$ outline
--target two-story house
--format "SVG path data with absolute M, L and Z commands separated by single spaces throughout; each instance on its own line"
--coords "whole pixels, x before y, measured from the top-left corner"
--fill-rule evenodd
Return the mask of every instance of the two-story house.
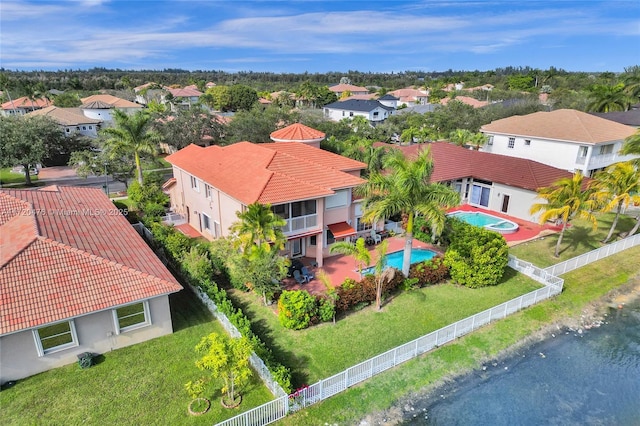
M 618 153 L 625 139 L 637 130 L 632 127 L 576 110 L 561 109 L 549 112 L 538 112 L 522 116 L 514 116 L 498 120 L 481 127 L 480 131 L 488 136 L 488 140 L 482 150 L 488 152 L 509 156 L 529 159 L 572 172 L 579 170 L 586 176 L 591 176 L 596 171 L 601 170 L 614 163 L 635 158 L 635 156 L 623 156 Z
M 275 212 L 288 222 L 283 230 L 287 240 L 286 249 L 290 257 L 305 256 L 315 258 L 320 267 L 334 240 L 355 236 L 360 218 L 356 216 L 356 204 L 351 190 L 365 181 L 359 177 L 362 170 L 366 168 L 365 164 L 303 143 L 295 142 L 283 142 L 256 144 L 248 142 L 241 142 L 224 147 L 216 146 L 203 147 L 190 145 L 167 157 L 167 161 L 172 164 L 174 177 L 163 186 L 170 197 L 172 211 L 183 216 L 187 222 L 207 239 L 230 236 L 230 226 L 238 220 L 237 213 L 243 211 L 252 203 L 270 204 Z
M 346 91 L 351 95 L 366 95 L 370 92 L 366 87 L 362 87 L 349 84 L 342 83 L 327 87 L 331 92 L 335 93 L 338 98 L 341 98 Z
M 351 119 L 357 116 L 361 116 L 367 119 L 373 125 L 384 121 L 395 112 L 395 108 L 387 106 L 376 100 L 349 99 L 345 101 L 340 101 L 328 104 L 323 107 L 324 117 L 333 121 L 339 121 L 343 119 Z
M 138 111 L 142 110 L 143 106 L 127 100 L 106 94 L 99 94 L 80 99 L 83 103 L 80 107 L 84 115 L 90 118 L 101 120 L 104 122 L 113 122 L 112 111 L 114 109 L 119 109 L 128 114 L 133 114 Z
M 7 116 L 18 116 L 28 114 L 26 113 L 50 106 L 51 104 L 47 98 L 43 98 L 31 99 L 25 96 L 2 103 L 1 110 L 2 115 Z
M 79 108 L 61 108 L 53 106 L 48 107 L 36 110 L 27 114 L 29 116 L 45 116 L 49 117 L 59 125 L 64 132 L 66 137 L 70 137 L 75 134 L 86 136 L 92 138 L 97 138 L 102 120 L 86 117 Z

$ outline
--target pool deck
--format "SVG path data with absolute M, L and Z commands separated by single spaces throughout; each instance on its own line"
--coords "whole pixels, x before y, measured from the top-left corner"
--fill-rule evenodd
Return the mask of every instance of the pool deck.
M 508 220 L 518 224 L 519 228 L 515 233 L 503 235 L 509 247 L 544 236 L 559 232 L 560 227 L 546 224 L 542 225 L 512 217 L 505 214 L 468 205 L 462 205 L 449 210 L 453 211 L 481 212 Z M 339 285 L 347 278 L 360 279 L 354 259 L 350 256 L 336 255 L 325 259 L 323 268 L 309 268 L 316 274 L 321 269 L 327 273 L 333 286 Z M 326 293 L 324 285 L 317 278 L 308 283 L 300 285 L 292 278 L 288 278 L 283 281 L 285 290 L 305 289 L 311 293 L 317 295 Z M 402 236 L 388 238 L 389 244 L 387 252 L 392 253 L 403 249 L 405 241 Z M 429 249 L 442 254 L 442 248 L 413 239 L 413 247 Z M 375 265 L 376 255 L 374 245 L 368 249 L 371 253 L 372 262 L 369 266 Z M 308 258 L 301 258 L 303 264 L 310 266 L 316 259 Z

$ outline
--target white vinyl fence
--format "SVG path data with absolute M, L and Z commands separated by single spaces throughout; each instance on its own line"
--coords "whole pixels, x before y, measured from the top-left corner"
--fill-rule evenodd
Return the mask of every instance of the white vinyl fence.
M 335 375 L 287 396 L 282 397 L 217 424 L 217 426 L 260 426 L 269 424 L 285 417 L 288 413 L 297 411 L 330 397 L 393 367 L 452 341 L 496 320 L 502 319 L 515 312 L 558 294 L 562 291 L 563 280 L 550 274 L 528 262 L 524 262 L 510 255 L 509 266 L 543 284 L 544 287 L 444 327 L 349 368 Z
M 640 234 L 636 234 L 626 238 L 607 245 L 584 254 L 544 269 L 549 273 L 558 276 L 574 270 L 593 262 L 599 260 L 640 244 Z

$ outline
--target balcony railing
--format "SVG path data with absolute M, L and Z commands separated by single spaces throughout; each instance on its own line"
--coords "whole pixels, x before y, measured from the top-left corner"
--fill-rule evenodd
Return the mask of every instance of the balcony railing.
M 282 228 L 284 235 L 288 236 L 295 233 L 299 233 L 316 228 L 318 227 L 317 214 L 312 214 L 310 215 L 300 216 L 298 217 L 287 219 L 287 225 Z

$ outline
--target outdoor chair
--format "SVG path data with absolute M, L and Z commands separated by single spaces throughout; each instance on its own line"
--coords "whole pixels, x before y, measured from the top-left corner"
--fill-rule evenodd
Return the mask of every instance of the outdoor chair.
M 381 243 L 382 239 L 382 236 L 376 233 L 375 229 L 371 229 L 371 237 L 374 243 L 376 244 Z
M 315 278 L 314 274 L 305 266 L 301 268 L 302 274 L 302 276 L 307 279 L 307 282 L 309 282 Z
M 307 278 L 301 274 L 302 273 L 298 270 L 296 268 L 293 272 L 293 276 L 297 283 L 299 284 L 303 284 L 307 282 Z

